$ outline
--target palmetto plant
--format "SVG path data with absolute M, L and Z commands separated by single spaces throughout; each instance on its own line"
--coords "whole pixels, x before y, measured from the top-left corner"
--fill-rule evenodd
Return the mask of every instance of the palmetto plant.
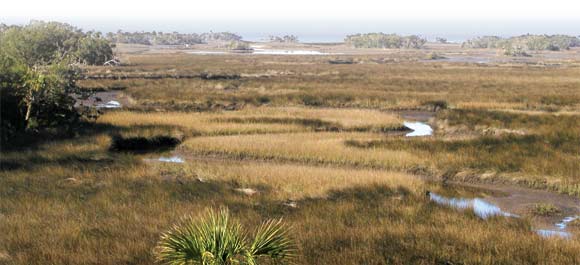
M 238 222 L 230 220 L 228 210 L 222 209 L 218 211 L 208 210 L 206 214 L 200 218 L 186 217 L 169 231 L 163 234 L 158 244 L 156 255 L 159 263 L 175 265 L 196 264 L 210 265 L 233 264 L 244 264 L 255 265 L 259 259 L 266 258 L 272 259 L 277 262 L 291 262 L 295 255 L 297 247 L 289 236 L 289 229 L 279 220 L 269 220 L 263 223 L 257 228 L 253 240 L 250 242 L 246 233 Z

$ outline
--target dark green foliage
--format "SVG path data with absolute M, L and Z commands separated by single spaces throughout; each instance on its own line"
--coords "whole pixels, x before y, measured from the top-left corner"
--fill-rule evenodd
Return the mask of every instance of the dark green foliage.
M 34 132 L 49 128 L 69 131 L 80 121 L 81 115 L 74 107 L 75 100 L 72 96 L 78 92 L 76 84 L 79 71 L 73 63 L 95 64 L 99 65 L 113 57 L 113 52 L 107 41 L 102 38 L 99 33 L 84 33 L 80 30 L 70 25 L 64 23 L 34 21 L 25 26 L 2 26 L 0 33 L 0 79 L 2 135 L 2 144 L 16 134 L 23 131 Z
M 35 131 L 52 127 L 58 127 L 64 130 L 70 130 L 74 124 L 78 123 L 80 116 L 74 108 L 74 100 L 70 95 L 76 91 L 75 81 L 77 76 L 77 71 L 73 68 L 63 64 L 56 64 L 49 66 L 31 68 L 17 63 L 0 52 L 0 59 L 2 66 L 0 70 L 0 91 L 2 143 L 6 143 L 11 137 L 24 130 Z
M 81 63 L 85 64 L 94 65 L 101 65 L 107 61 L 113 58 L 113 52 L 111 47 L 108 41 L 103 38 L 101 38 L 100 34 L 89 34 L 79 40 L 78 46 L 78 50 L 76 51 L 76 55 Z
M 4 142 L 17 131 L 21 131 L 26 127 L 26 123 L 23 118 L 24 110 L 22 105 L 20 104 L 21 98 L 17 93 L 23 84 L 25 79 L 26 69 L 23 65 L 16 64 L 13 59 L 3 55 L 5 54 L 0 51 L 0 103 L 1 131 L 0 131 L 2 143 Z
M 79 29 L 65 23 L 53 22 L 32 21 L 31 23 L 25 26 L 9 26 L 4 30 L 0 36 L 0 47 L 6 55 L 20 62 L 29 66 L 50 64 L 57 61 L 62 61 L 66 59 L 75 62 L 98 65 L 113 58 L 113 53 L 109 43 L 98 34 L 90 32 L 84 33 Z

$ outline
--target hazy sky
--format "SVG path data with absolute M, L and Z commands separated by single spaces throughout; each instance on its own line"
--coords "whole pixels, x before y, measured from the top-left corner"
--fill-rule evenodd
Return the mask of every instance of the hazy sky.
M 306 0 L 286 0 L 282 1 L 266 0 L 159 0 L 155 1 L 99 0 L 82 1 L 78 0 L 4 0 L 0 7 L 0 22 L 21 24 L 33 19 L 54 20 L 68 22 L 86 29 L 95 29 L 103 31 L 115 31 L 119 29 L 134 31 L 149 30 L 199 32 L 212 30 L 237 32 L 250 39 L 255 39 L 268 34 L 294 34 L 314 40 L 319 36 L 321 40 L 332 40 L 349 33 L 378 31 L 408 34 L 420 34 L 428 36 L 440 35 L 459 39 L 468 36 L 485 34 L 502 35 L 514 35 L 528 33 L 557 33 L 580 35 L 580 0 L 421 0 L 375 0 L 326 1 Z

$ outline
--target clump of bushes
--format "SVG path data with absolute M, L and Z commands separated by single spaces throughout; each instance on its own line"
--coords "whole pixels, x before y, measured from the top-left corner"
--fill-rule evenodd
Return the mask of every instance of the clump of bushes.
M 537 216 L 553 216 L 558 214 L 562 211 L 559 208 L 552 204 L 546 203 L 540 203 L 533 205 L 531 210 L 532 214 L 536 215 Z
M 338 59 L 328 60 L 329 64 L 354 64 L 355 62 L 352 58 L 348 58 L 346 59 Z
M 426 44 L 427 40 L 416 35 L 404 36 L 400 36 L 396 34 L 374 33 L 368 33 L 366 34 L 362 34 L 348 35 L 345 39 L 345 43 L 352 46 L 356 48 L 410 48 L 417 49 L 421 48 Z
M 507 46 L 503 48 L 503 54 L 507 56 L 518 57 L 531 57 L 531 56 L 528 52 L 527 48 L 525 46 L 519 45 L 515 44 L 517 45 L 507 45 Z
M 447 109 L 449 108 L 449 104 L 447 101 L 443 100 L 433 100 L 431 101 L 422 102 L 424 103 L 421 105 L 426 106 L 432 108 L 433 111 L 437 111 Z
M 200 78 L 206 80 L 234 80 L 239 79 L 242 77 L 238 74 L 230 73 L 215 73 L 207 72 L 203 72 L 200 74 Z
M 447 59 L 446 57 L 439 54 L 435 52 L 431 52 L 433 53 L 429 53 L 426 57 L 427 60 L 434 60 L 443 59 Z
M 270 42 L 287 43 L 298 43 L 299 41 L 298 37 L 294 35 L 285 35 L 281 37 L 279 36 L 274 36 L 270 35 L 269 38 Z
M 237 41 L 233 41 L 230 43 L 228 48 L 233 51 L 244 52 L 249 52 L 253 51 L 253 48 L 251 48 L 248 42 L 241 41 L 235 40 Z

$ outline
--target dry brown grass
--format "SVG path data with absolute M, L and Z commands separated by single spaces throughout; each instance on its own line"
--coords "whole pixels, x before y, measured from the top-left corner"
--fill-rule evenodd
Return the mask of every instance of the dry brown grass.
M 402 186 L 419 194 L 425 189 L 424 183 L 414 176 L 404 173 L 379 170 L 361 169 L 289 164 L 283 164 L 271 162 L 239 161 L 219 159 L 192 160 L 176 172 L 173 165 L 165 163 L 156 163 L 151 165 L 158 170 L 166 172 L 167 176 L 187 176 L 205 181 L 221 181 L 234 183 L 242 188 L 250 188 L 258 191 L 267 186 L 269 195 L 274 199 L 281 201 L 288 200 L 298 200 L 310 198 L 325 198 L 332 190 L 340 190 L 356 186 L 386 185 L 392 187 Z
M 562 110 L 577 111 L 580 100 L 578 93 L 580 68 L 567 64 L 552 68 L 538 68 L 521 65 L 492 65 L 485 67 L 467 64 L 401 62 L 397 63 L 374 63 L 378 56 L 354 56 L 356 60 L 364 63 L 348 65 L 333 65 L 328 63 L 329 57 L 311 57 L 207 56 L 158 54 L 154 55 L 132 55 L 127 59 L 134 65 L 113 69 L 111 74 L 119 76 L 144 73 L 156 74 L 195 75 L 203 72 L 239 74 L 243 76 L 240 80 L 213 80 L 165 78 L 161 79 L 91 80 L 83 81 L 82 85 L 88 87 L 108 87 L 118 85 L 127 87 L 126 92 L 140 103 L 135 108 L 151 106 L 158 108 L 180 109 L 193 103 L 220 102 L 240 102 L 256 105 L 271 104 L 281 106 L 292 104 L 343 107 L 397 109 L 404 108 L 422 108 L 425 101 L 446 100 L 453 106 L 468 108 L 493 108 L 552 111 Z M 100 68 L 90 70 L 89 74 L 100 73 Z
M 386 150 L 382 149 L 372 150 L 366 150 L 354 147 L 350 147 L 343 144 L 348 140 L 360 140 L 379 139 L 384 136 L 379 134 L 363 133 L 296 133 L 294 134 L 262 135 L 244 135 L 209 137 L 199 137 L 190 139 L 185 142 L 183 152 L 201 155 L 222 155 L 230 158 L 243 159 L 257 159 L 300 162 L 305 163 L 346 165 L 401 170 L 413 167 L 419 158 L 403 150 Z
M 123 127 L 146 127 L 152 129 L 156 129 L 171 127 L 184 130 L 187 134 L 216 135 L 301 132 L 317 129 L 328 130 L 332 129 L 343 130 L 361 130 L 388 131 L 394 129 L 399 129 L 402 125 L 402 120 L 395 114 L 369 110 L 345 109 L 286 107 L 281 108 L 269 107 L 249 108 L 238 111 L 211 113 L 195 113 L 173 112 L 168 113 L 132 112 L 111 112 L 98 118 L 99 123 Z
M 42 151 L 30 151 L 22 161 L 35 161 L 33 167 L 1 172 L 0 203 L 3 239 L 0 248 L 11 264 L 149 264 L 153 263 L 152 250 L 161 232 L 185 214 L 198 213 L 211 206 L 228 205 L 234 216 L 250 227 L 266 218 L 281 217 L 294 228 L 292 233 L 301 246 L 299 264 L 333 263 L 340 264 L 358 264 L 363 263 L 428 264 L 440 262 L 490 264 L 501 262 L 560 264 L 574 264 L 579 258 L 580 243 L 576 240 L 567 241 L 543 239 L 531 232 L 525 221 L 500 218 L 484 221 L 469 213 L 461 213 L 429 203 L 423 195 L 428 185 L 422 181 L 403 174 L 384 171 L 344 169 L 264 163 L 245 163 L 226 161 L 193 162 L 189 164 L 142 163 L 140 157 L 106 152 L 108 144 L 105 136 L 44 145 Z M 234 191 L 242 186 L 260 190 L 256 195 L 248 196 Z M 283 205 L 288 198 L 296 200 L 296 208 Z M 86 162 L 89 157 L 94 158 L 92 163 Z
M 425 190 L 446 189 L 403 172 L 424 167 L 450 173 L 495 171 L 494 177 L 504 182 L 508 178 L 517 182 L 536 181 L 540 184 L 565 184 L 577 190 L 577 165 L 577 137 L 560 128 L 576 130 L 579 102 L 580 68 L 569 65 L 553 68 L 502 65 L 483 67 L 475 65 L 404 62 L 391 64 L 375 56 L 357 56 L 357 65 L 330 65 L 326 57 L 193 56 L 181 54 L 152 55 L 122 55 L 128 66 L 112 68 L 89 67 L 89 74 L 108 74 L 121 76 L 194 75 L 204 72 L 241 74 L 240 80 L 213 80 L 168 78 L 156 79 L 131 78 L 120 80 L 82 80 L 82 85 L 88 87 L 126 87 L 125 93 L 136 99 L 134 109 L 183 110 L 166 112 L 111 111 L 101 116 L 96 125 L 69 139 L 44 139 L 42 144 L 14 151 L 2 150 L 0 180 L 0 264 L 153 264 L 153 247 L 161 233 L 182 216 L 201 212 L 209 207 L 227 206 L 245 226 L 251 227 L 268 218 L 282 218 L 294 228 L 293 234 L 300 246 L 298 264 L 580 264 L 580 243 L 577 229 L 572 240 L 545 239 L 532 232 L 530 220 L 500 217 L 482 220 L 469 211 L 461 212 L 434 204 L 425 197 Z M 406 139 L 382 132 L 397 129 L 402 121 L 395 115 L 368 109 L 432 108 L 428 101 L 445 100 L 453 107 L 479 110 L 466 113 L 456 109 L 446 114 L 450 126 L 465 126 L 466 130 L 474 130 L 475 126 L 504 129 L 525 129 L 525 136 L 475 138 L 465 141 L 430 139 Z M 156 162 L 143 159 L 171 155 L 166 153 L 140 154 L 110 152 L 111 136 L 119 133 L 128 136 L 182 135 L 188 137 L 176 152 L 187 160 L 185 164 Z M 244 106 L 243 110 L 195 113 L 230 103 Z M 403 56 L 394 50 L 379 55 L 390 59 Z M 259 191 L 251 196 L 237 191 L 240 187 Z M 552 116 L 546 111 L 559 111 L 568 115 Z M 405 55 L 422 59 L 422 52 Z M 490 109 L 503 109 L 499 112 L 480 111 Z

